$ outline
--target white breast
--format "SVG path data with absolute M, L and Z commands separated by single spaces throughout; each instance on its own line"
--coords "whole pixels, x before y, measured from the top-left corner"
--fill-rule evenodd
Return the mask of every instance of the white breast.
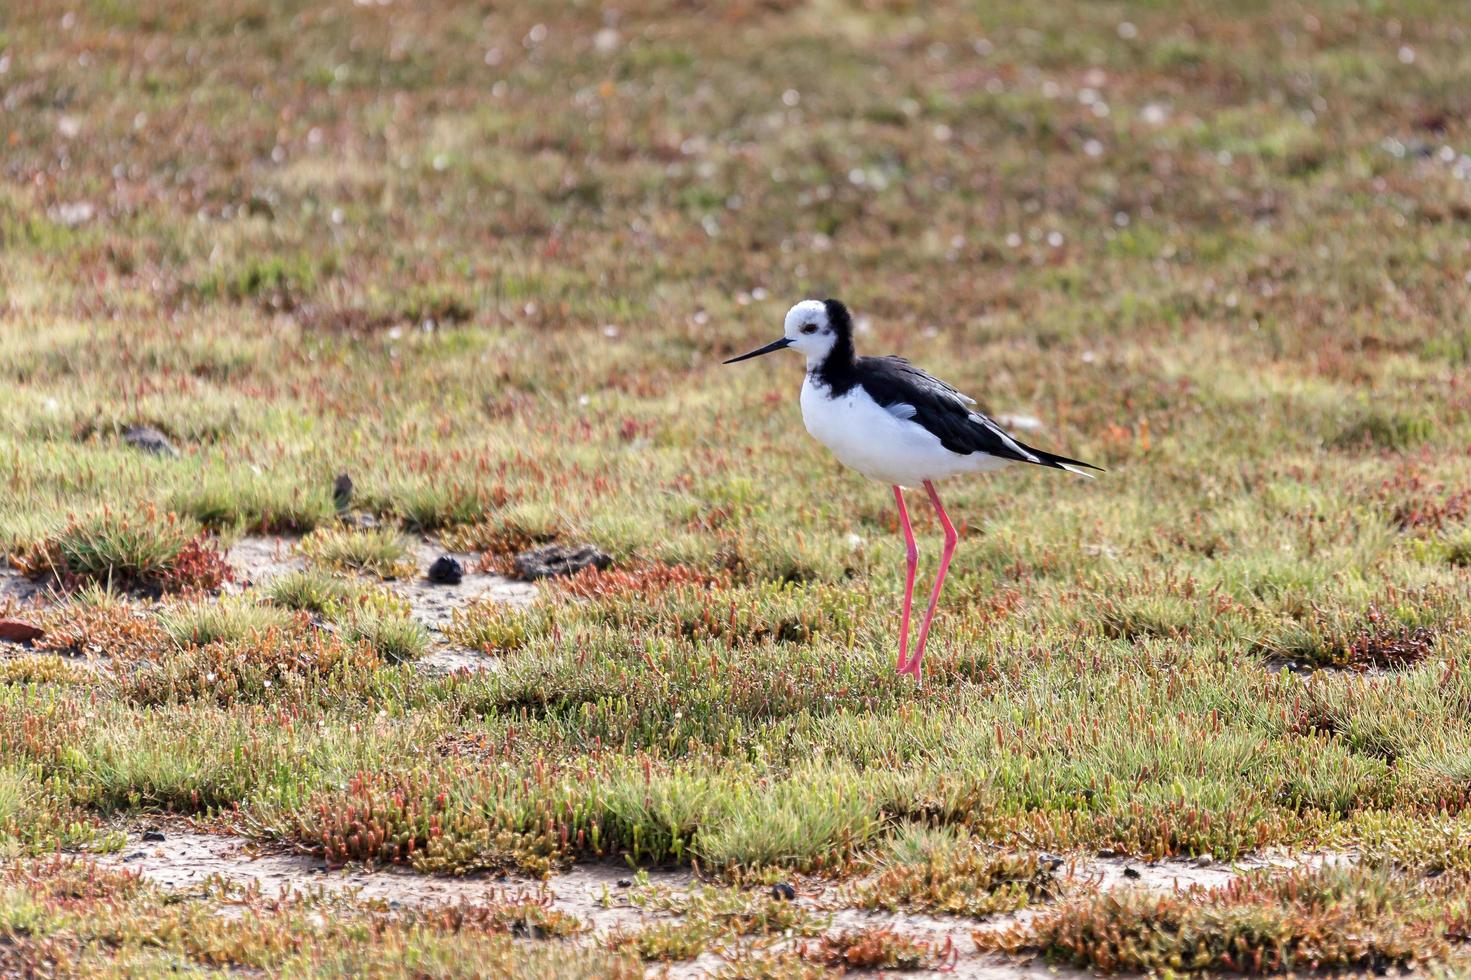
M 838 398 L 831 398 L 828 387 L 814 382 L 809 373 L 801 391 L 801 405 L 804 423 L 810 434 L 828 447 L 842 463 L 874 481 L 910 487 L 962 473 L 998 469 L 1009 462 L 983 453 L 963 455 L 946 450 L 937 437 L 910 420 L 915 411 L 909 406 L 880 407 L 859 384 Z

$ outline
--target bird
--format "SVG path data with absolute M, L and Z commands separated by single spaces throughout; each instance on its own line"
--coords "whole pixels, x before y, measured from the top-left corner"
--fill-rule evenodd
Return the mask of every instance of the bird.
M 1102 471 L 1102 467 L 1029 446 L 977 409 L 975 400 L 898 356 L 857 356 L 854 345 L 852 316 L 842 301 L 803 299 L 786 312 L 781 339 L 722 362 L 732 364 L 790 348 L 805 356 L 807 368 L 799 399 L 805 429 L 849 468 L 869 479 L 891 485 L 906 543 L 905 589 L 899 633 L 898 673 L 920 680 L 922 659 L 958 536 L 935 487 L 936 481 L 964 474 L 994 471 L 1018 462 L 1061 470 L 1092 479 L 1089 470 Z M 909 638 L 918 553 L 903 491 L 923 487 L 944 530 L 944 544 L 928 607 L 910 656 Z

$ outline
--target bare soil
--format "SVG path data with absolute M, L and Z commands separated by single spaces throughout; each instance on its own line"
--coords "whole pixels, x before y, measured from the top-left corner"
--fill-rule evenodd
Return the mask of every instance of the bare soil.
M 413 578 L 390 581 L 384 585 L 408 600 L 413 617 L 429 630 L 435 645 L 429 654 L 416 662 L 419 669 L 432 676 L 456 671 L 496 669 L 498 661 L 481 653 L 451 644 L 443 633 L 458 609 L 487 598 L 512 605 L 526 605 L 536 596 L 535 585 L 477 571 L 480 555 L 447 551 L 434 540 L 419 540 L 412 556 L 419 572 Z M 239 539 L 225 555 L 238 579 L 230 586 L 237 591 L 270 583 L 272 579 L 307 568 L 307 561 L 296 552 L 294 540 L 286 537 L 252 536 Z M 442 554 L 458 559 L 466 570 L 462 580 L 454 585 L 431 583 L 424 575 L 431 563 Z
M 0 558 L 0 609 L 25 605 L 43 601 L 45 597 L 45 586 L 25 576 L 7 565 Z
M 294 571 L 304 570 L 307 566 L 307 560 L 296 553 L 294 539 L 270 536 L 247 536 L 240 539 L 227 550 L 225 557 L 236 576 L 235 581 L 229 585 L 236 592 L 248 587 L 265 585 L 274 579 Z
M 524 897 L 541 899 L 589 924 L 591 941 L 597 941 L 616 929 L 631 930 L 676 917 L 669 913 L 641 908 L 631 902 L 634 869 L 612 863 L 579 865 L 546 881 L 511 876 L 477 875 L 455 878 L 429 876 L 404 869 L 328 868 L 320 859 L 263 848 L 235 836 L 201 832 L 185 824 L 167 826 L 163 842 L 142 842 L 142 828 L 130 829 L 128 844 L 117 853 L 98 857 L 99 864 L 129 869 L 164 887 L 187 894 L 214 877 L 279 895 L 325 891 L 382 903 L 391 908 L 506 902 Z M 799 886 L 796 901 L 830 917 L 831 933 L 890 927 L 941 949 L 951 943 L 957 955 L 952 971 L 908 973 L 917 977 L 952 977 L 985 980 L 1047 976 L 1082 977 L 1085 973 L 1036 961 L 1024 961 L 978 950 L 971 936 L 978 931 L 999 931 L 1025 923 L 1040 912 L 1034 908 L 977 921 L 963 917 L 841 908 L 834 910 L 821 882 Z M 1321 852 L 1302 855 L 1272 852 L 1229 863 L 1184 861 L 1142 863 L 1120 858 L 1073 857 L 1059 872 L 1075 886 L 1110 890 L 1128 888 L 1166 891 L 1226 885 L 1246 872 L 1266 868 L 1287 869 L 1353 860 L 1350 854 Z M 693 961 L 650 969 L 650 976 L 699 977 L 714 973 L 724 961 L 708 952 Z M 701 879 L 686 871 L 644 870 L 649 886 L 678 893 L 695 888 Z

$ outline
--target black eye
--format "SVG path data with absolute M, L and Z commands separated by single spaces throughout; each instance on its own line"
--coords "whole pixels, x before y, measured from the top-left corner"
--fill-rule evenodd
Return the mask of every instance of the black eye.
M 801 331 L 805 334 L 812 334 L 816 332 L 817 328 L 816 324 L 809 323 L 802 326 Z

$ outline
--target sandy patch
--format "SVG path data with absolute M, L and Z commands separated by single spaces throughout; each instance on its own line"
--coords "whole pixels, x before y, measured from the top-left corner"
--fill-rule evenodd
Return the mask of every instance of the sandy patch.
M 501 667 L 499 659 L 451 643 L 444 633 L 456 612 L 474 603 L 486 600 L 517 606 L 527 605 L 535 598 L 535 585 L 473 570 L 479 565 L 479 555 L 446 551 L 434 541 L 422 541 L 415 548 L 414 557 L 419 573 L 415 578 L 386 583 L 388 587 L 409 601 L 412 616 L 430 630 L 435 648 L 415 663 L 418 670 L 432 676 L 464 671 L 496 670 Z M 465 570 L 462 580 L 455 584 L 434 583 L 424 577 L 430 565 L 443 554 L 455 558 Z
M 277 578 L 292 572 L 307 569 L 307 561 L 296 552 L 294 539 L 269 536 L 248 536 L 240 539 L 226 551 L 225 558 L 237 577 L 228 587 L 233 591 L 238 592 L 253 586 L 262 586 Z
M 44 602 L 46 598 L 46 583 L 33 581 L 7 565 L 0 558 L 0 608 L 25 606 Z
M 415 548 L 414 557 L 419 573 L 415 579 L 389 582 L 388 587 L 408 600 L 415 618 L 432 630 L 440 630 L 450 623 L 454 612 L 478 601 L 488 599 L 514 606 L 525 606 L 535 598 L 536 587 L 530 583 L 517 581 L 497 575 L 474 571 L 480 560 L 478 555 L 445 551 L 433 541 L 424 541 Z M 424 575 L 431 563 L 443 554 L 458 560 L 465 570 L 462 581 L 454 585 L 431 583 Z
M 547 881 L 500 875 L 471 875 L 460 878 L 431 876 L 400 868 L 329 868 L 319 858 L 264 849 L 239 838 L 171 827 L 163 831 L 163 841 L 144 841 L 140 831 L 129 831 L 127 844 L 117 853 L 97 857 L 98 864 L 128 869 L 170 890 L 187 891 L 216 876 L 233 883 L 259 886 L 266 894 L 283 895 L 323 890 L 396 906 L 421 907 L 514 900 L 523 896 L 548 896 L 556 908 L 578 916 L 598 931 L 634 924 L 649 915 L 624 901 L 634 871 L 611 864 L 580 865 Z M 650 883 L 674 889 L 692 888 L 694 875 L 678 872 L 649 872 Z
M 1156 862 L 1142 862 L 1125 858 L 1093 858 L 1071 862 L 1065 870 L 1066 878 L 1104 890 L 1132 887 L 1161 891 L 1183 891 L 1193 887 L 1214 888 L 1227 885 L 1247 873 L 1263 869 L 1288 870 L 1351 862 L 1352 856 L 1342 853 L 1317 852 L 1295 855 L 1280 851 L 1269 851 L 1262 854 L 1245 856 L 1233 862 L 1225 863 L 1203 860 L 1175 859 Z
M 444 634 L 456 611 L 485 599 L 520 607 L 532 602 L 536 594 L 535 585 L 477 571 L 479 555 L 450 552 L 433 540 L 418 541 L 412 555 L 418 573 L 412 578 L 389 581 L 381 584 L 407 600 L 413 617 L 430 631 L 434 646 L 430 653 L 415 663 L 417 668 L 428 675 L 441 675 L 455 672 L 499 669 L 498 659 L 452 644 Z M 248 536 L 237 541 L 225 555 L 237 578 L 228 588 L 237 593 L 252 587 L 260 587 L 285 574 L 309 568 L 309 562 L 296 551 L 295 539 L 269 536 Z M 466 571 L 460 583 L 436 584 L 424 577 L 429 565 L 442 554 L 457 559 Z
M 320 859 L 257 847 L 239 838 L 204 833 L 182 827 L 169 827 L 163 841 L 144 842 L 135 830 L 121 852 L 96 859 L 102 864 L 129 869 L 166 888 L 187 893 L 215 876 L 277 896 L 321 890 L 384 903 L 391 908 L 503 902 L 523 897 L 545 898 L 558 910 L 574 915 L 592 928 L 582 942 L 596 942 L 615 929 L 633 930 L 676 916 L 632 904 L 634 871 L 615 864 L 582 864 L 545 882 L 520 877 L 483 875 L 444 879 L 403 869 L 328 869 Z M 906 973 L 915 977 L 954 977 L 982 980 L 1088 975 L 1081 971 L 979 951 L 971 937 L 976 931 L 999 931 L 1025 924 L 1042 911 L 1041 907 L 977 920 L 961 917 L 832 907 L 832 892 L 818 887 L 799 891 L 796 901 L 829 918 L 831 933 L 887 927 L 931 944 L 936 950 L 951 945 L 957 957 L 951 970 Z M 1253 856 L 1229 864 L 1180 860 L 1146 863 L 1120 858 L 1075 857 L 1058 872 L 1066 883 L 1083 888 L 1172 890 L 1225 885 L 1249 871 L 1272 868 L 1284 870 L 1351 861 L 1352 855 L 1316 852 L 1300 855 L 1279 852 Z M 709 952 L 690 962 L 651 967 L 649 975 L 690 978 L 710 975 L 726 961 Z M 699 879 L 685 871 L 646 871 L 649 885 L 678 895 L 695 888 Z M 798 945 L 802 940 L 776 942 L 772 950 Z

